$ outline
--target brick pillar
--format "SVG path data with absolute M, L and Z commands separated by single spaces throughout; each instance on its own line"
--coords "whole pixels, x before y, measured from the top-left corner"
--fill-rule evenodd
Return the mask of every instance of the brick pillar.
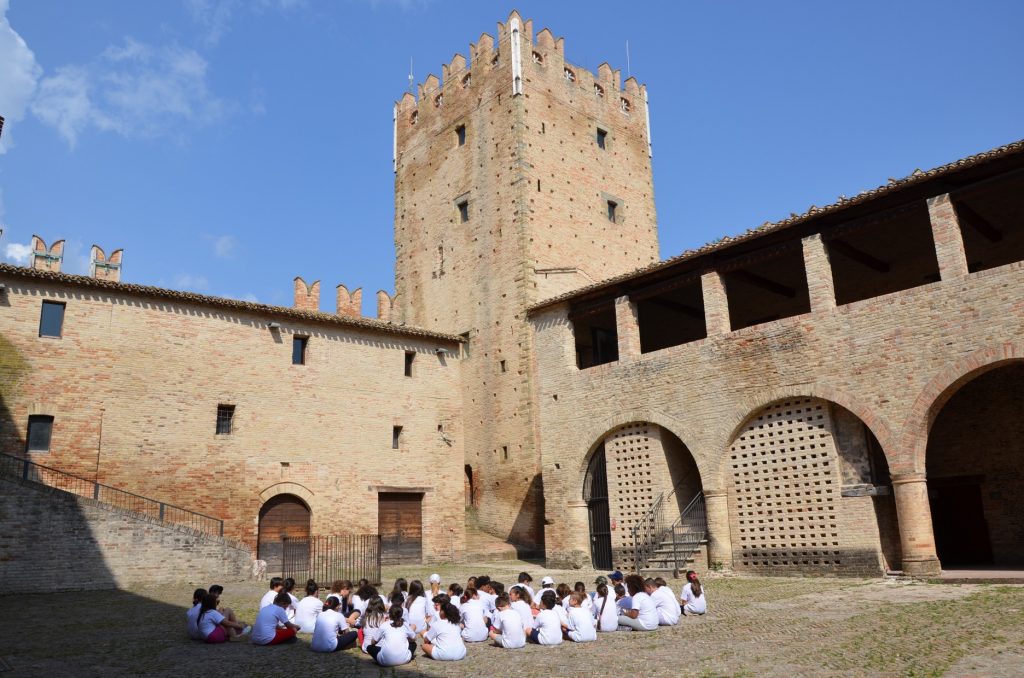
M 902 550 L 902 565 L 904 574 L 911 576 L 930 576 L 940 574 L 941 568 L 936 553 L 926 479 L 924 473 L 909 473 L 892 476 L 892 484 L 897 511 Z
M 732 570 L 732 552 L 731 535 L 726 490 L 704 490 L 706 509 L 706 518 L 708 530 L 708 556 L 709 564 L 720 563 L 725 570 Z
M 553 530 L 544 530 L 550 541 L 545 545 L 548 555 L 545 563 L 550 567 L 568 568 L 593 567 L 591 560 L 589 518 L 587 503 L 581 500 L 568 500 L 564 511 L 561 515 L 562 527 L 555 535 Z
M 962 234 L 958 218 L 949 194 L 942 194 L 928 199 L 927 202 L 941 279 L 946 280 L 967 276 L 968 269 Z
M 635 358 L 641 354 L 637 309 L 636 304 L 632 303 L 628 296 L 622 296 L 615 299 L 615 308 L 616 326 L 618 341 L 618 352 L 620 361 Z
M 703 274 L 701 279 L 702 285 L 705 316 L 707 333 L 708 337 L 730 333 L 731 328 L 728 305 L 728 300 L 724 280 L 718 272 L 710 271 Z
M 820 234 L 813 234 L 802 239 L 803 255 L 810 298 L 810 304 L 812 312 L 831 309 L 836 307 L 834 284 L 830 262 L 827 250 Z

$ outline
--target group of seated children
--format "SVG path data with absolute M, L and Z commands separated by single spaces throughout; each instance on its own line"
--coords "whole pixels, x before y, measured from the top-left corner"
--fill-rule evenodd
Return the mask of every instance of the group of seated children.
M 439 574 L 429 576 L 429 592 L 418 579 L 410 582 L 400 577 L 386 597 L 363 578 L 355 587 L 347 580 L 335 580 L 325 601 L 320 599 L 318 583 L 309 579 L 301 601 L 292 594 L 294 579 L 272 578 L 251 631 L 252 644 L 273 645 L 295 639 L 297 633 L 312 633 L 311 649 L 317 652 L 335 652 L 357 644 L 382 667 L 409 663 L 415 655 L 417 637 L 422 637 L 422 652 L 435 660 L 460 660 L 466 656 L 466 642 L 493 641 L 496 646 L 511 649 L 524 647 L 527 642 L 554 646 L 566 640 L 581 642 L 596 641 L 598 632 L 646 631 L 677 624 L 682 614 L 705 614 L 706 606 L 705 591 L 693 570 L 686 573 L 687 581 L 678 598 L 662 578 L 646 579 L 636 574 L 625 576 L 619 571 L 595 579 L 596 590 L 588 594 L 582 581 L 571 588 L 546 575 L 535 593 L 529 573 L 520 573 L 517 583 L 508 588 L 487 576 L 471 577 L 464 588 L 455 582 L 442 592 Z M 250 634 L 250 628 L 235 619 L 230 609 L 216 610 L 221 587 L 214 586 L 209 593 L 197 589 L 195 605 L 188 613 L 189 636 L 214 643 Z

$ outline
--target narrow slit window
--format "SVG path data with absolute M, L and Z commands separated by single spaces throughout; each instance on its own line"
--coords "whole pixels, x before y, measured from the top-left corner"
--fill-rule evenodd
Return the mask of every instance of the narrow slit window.
M 403 430 L 403 426 L 393 426 L 392 445 L 392 449 L 400 449 L 401 439 Z
M 50 452 L 53 425 L 54 417 L 49 415 L 30 415 L 28 420 L 27 443 L 27 448 L 29 452 Z
M 460 222 L 465 223 L 469 221 L 469 216 L 468 201 L 463 201 L 458 203 L 458 207 Z
M 503 461 L 508 461 L 509 457 L 509 455 L 508 446 L 502 446 L 502 451 Z
M 499 361 L 500 372 L 502 373 L 506 373 L 507 369 L 506 360 L 505 361 L 504 359 Z
M 305 365 L 308 345 L 308 337 L 302 336 L 295 336 L 293 339 L 293 347 L 292 364 L 297 365 Z
M 456 127 L 457 145 L 460 147 L 465 145 L 466 139 L 466 125 L 460 125 Z
M 607 131 L 599 128 L 597 128 L 596 135 L 596 143 L 601 150 L 606 149 L 607 137 Z
M 607 202 L 607 217 L 610 222 L 615 223 L 617 222 L 618 210 L 618 203 L 609 199 Z
M 39 330 L 39 337 L 48 337 L 61 338 L 65 311 L 65 304 L 61 302 L 42 301 L 42 305 Z
M 216 435 L 230 435 L 232 431 L 233 418 L 235 410 L 235 405 L 219 404 L 217 408 L 216 427 Z
M 415 352 L 411 351 L 406 351 L 404 358 L 404 377 L 413 377 L 413 365 L 415 358 Z

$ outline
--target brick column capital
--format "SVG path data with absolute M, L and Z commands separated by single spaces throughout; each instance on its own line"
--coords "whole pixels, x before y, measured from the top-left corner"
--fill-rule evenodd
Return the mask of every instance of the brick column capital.
M 721 497 L 726 495 L 726 490 L 722 489 L 704 489 L 703 493 L 706 499 L 711 498 L 716 498 Z
M 912 473 L 896 474 L 891 475 L 891 483 L 894 485 L 900 485 L 910 483 L 921 483 L 926 482 L 926 474 L 922 472 L 910 472 Z

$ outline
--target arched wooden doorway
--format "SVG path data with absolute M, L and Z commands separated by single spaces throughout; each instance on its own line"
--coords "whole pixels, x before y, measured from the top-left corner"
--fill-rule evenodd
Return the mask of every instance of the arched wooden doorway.
M 585 476 L 583 497 L 587 504 L 589 523 L 591 557 L 595 569 L 612 569 L 612 550 L 607 475 L 604 443 L 602 443 L 591 459 Z
M 299 497 L 289 494 L 283 494 L 270 498 L 261 509 L 259 515 L 258 558 L 267 562 L 267 575 L 281 573 L 283 565 L 282 539 L 305 538 L 310 536 L 310 510 Z

